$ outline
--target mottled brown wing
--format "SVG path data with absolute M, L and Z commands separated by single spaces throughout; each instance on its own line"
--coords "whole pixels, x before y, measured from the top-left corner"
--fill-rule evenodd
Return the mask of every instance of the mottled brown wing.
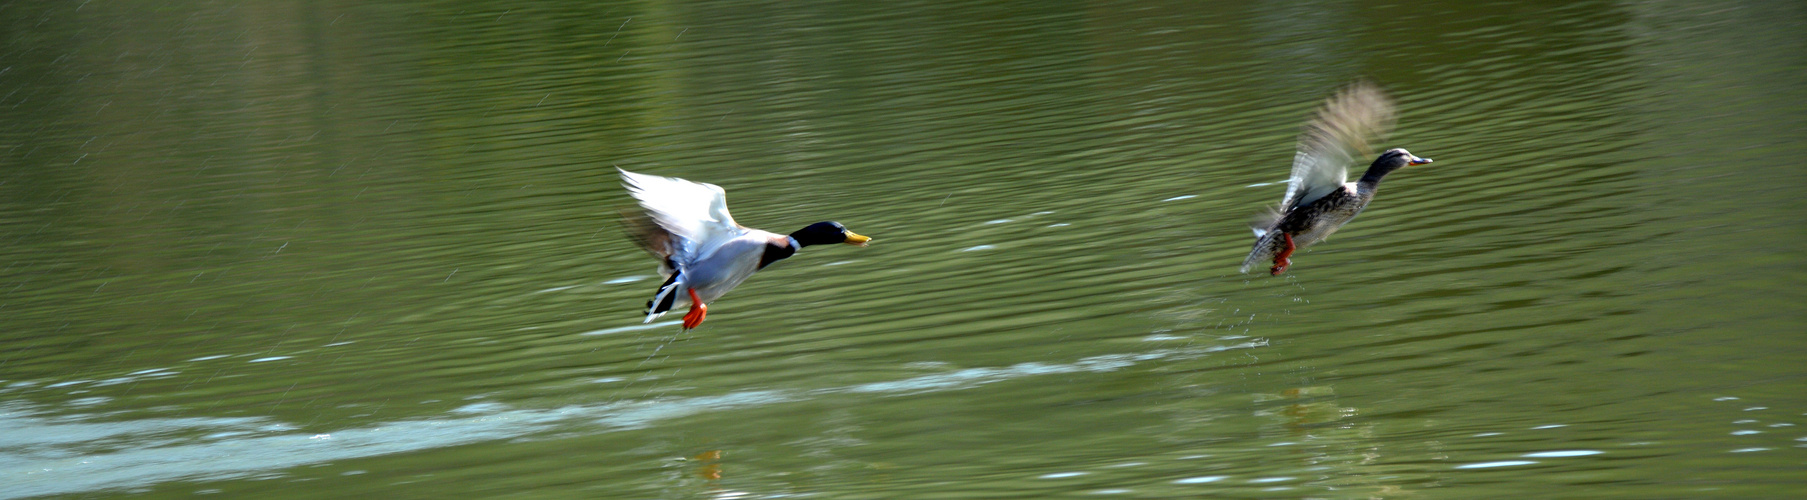
M 1287 192 L 1282 204 L 1283 211 L 1306 205 L 1343 186 L 1347 181 L 1347 168 L 1358 159 L 1372 156 L 1372 143 L 1383 140 L 1393 126 L 1394 108 L 1392 101 L 1376 84 L 1361 79 L 1345 87 L 1326 101 L 1304 127 L 1299 139 Z
M 672 245 L 675 237 L 656 222 L 652 217 L 640 209 L 619 209 L 622 225 L 627 236 L 641 248 L 659 258 L 662 263 L 668 259 L 674 250 Z

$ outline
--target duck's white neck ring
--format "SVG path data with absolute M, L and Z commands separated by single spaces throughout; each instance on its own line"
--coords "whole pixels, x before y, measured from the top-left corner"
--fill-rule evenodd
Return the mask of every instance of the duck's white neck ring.
M 802 245 L 793 237 L 789 236 L 785 236 L 788 242 L 793 251 L 797 251 L 801 249 Z

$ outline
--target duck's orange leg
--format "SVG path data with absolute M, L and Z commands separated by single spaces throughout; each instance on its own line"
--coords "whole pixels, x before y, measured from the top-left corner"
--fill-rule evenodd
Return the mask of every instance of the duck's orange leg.
M 1286 246 L 1283 250 L 1276 255 L 1274 261 L 1274 266 L 1270 269 L 1271 275 L 1278 275 L 1284 273 L 1291 264 L 1289 258 L 1291 254 L 1295 251 L 1296 247 L 1290 234 L 1282 232 Z
M 705 319 L 707 307 L 698 297 L 695 290 L 687 290 L 692 301 L 691 307 L 688 313 L 684 316 L 682 325 L 685 330 L 693 329 L 700 325 Z

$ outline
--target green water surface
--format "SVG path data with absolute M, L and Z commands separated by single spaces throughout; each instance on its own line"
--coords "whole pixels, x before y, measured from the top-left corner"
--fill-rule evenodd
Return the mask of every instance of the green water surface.
M 60 2 L 0 2 L 0 496 L 324 498 L 1606 498 L 1807 497 L 1807 167 L 1807 4 L 1780 1 L 1300 2 L 463 2 Z M 655 262 L 622 238 L 615 211 L 630 204 L 613 167 L 723 185 L 739 223 L 784 233 L 829 218 L 876 239 L 870 248 L 812 248 L 766 270 L 715 304 L 702 328 L 681 335 L 672 315 L 646 326 L 638 310 L 657 285 Z M 1298 126 L 1338 86 L 1364 76 L 1388 88 L 1400 106 L 1391 146 L 1437 160 L 1390 176 L 1374 205 L 1329 241 L 1300 252 L 1282 278 L 1235 272 L 1252 239 L 1243 222 L 1282 195 Z

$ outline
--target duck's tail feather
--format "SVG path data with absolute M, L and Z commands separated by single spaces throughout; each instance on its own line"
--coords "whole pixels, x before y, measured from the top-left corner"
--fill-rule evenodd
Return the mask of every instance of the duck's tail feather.
M 647 302 L 646 317 L 643 323 L 649 323 L 673 308 L 679 295 L 678 290 L 682 284 L 679 280 L 682 272 L 673 272 L 660 287 L 652 299 Z M 676 269 L 675 265 L 670 268 Z
M 1253 247 L 1241 265 L 1240 272 L 1245 274 L 1261 263 L 1272 259 L 1279 249 L 1281 232 L 1269 230 L 1256 229 L 1259 235 Z

